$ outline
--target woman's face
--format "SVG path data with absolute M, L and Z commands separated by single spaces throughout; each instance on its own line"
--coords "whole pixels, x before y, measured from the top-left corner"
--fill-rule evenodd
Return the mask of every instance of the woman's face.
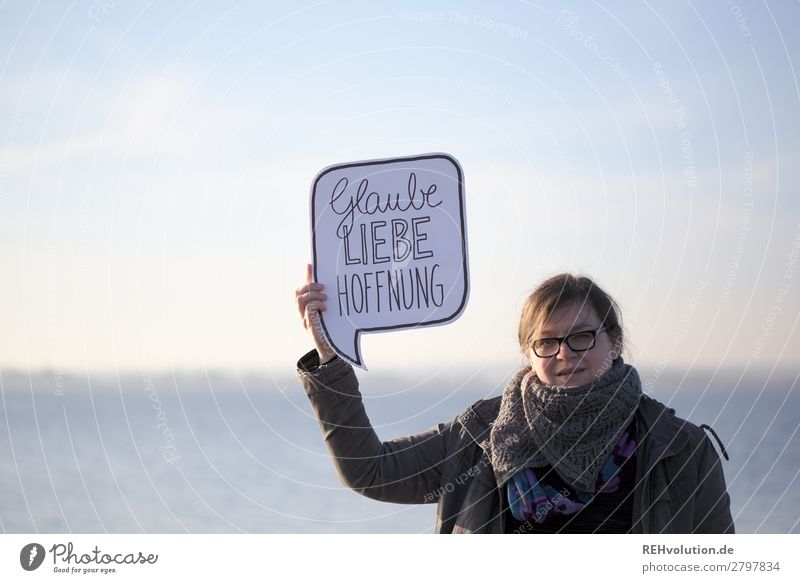
M 563 387 L 575 387 L 591 382 L 609 370 L 613 359 L 618 353 L 612 354 L 615 349 L 613 338 L 606 331 L 596 335 L 594 348 L 579 352 L 573 351 L 565 341 L 561 343 L 559 351 L 555 356 L 544 358 L 537 357 L 532 347 L 528 348 L 527 355 L 537 376 L 543 383 Z M 552 338 L 563 338 L 573 333 L 599 329 L 602 321 L 590 305 L 573 302 L 557 309 L 534 334 L 533 339 Z

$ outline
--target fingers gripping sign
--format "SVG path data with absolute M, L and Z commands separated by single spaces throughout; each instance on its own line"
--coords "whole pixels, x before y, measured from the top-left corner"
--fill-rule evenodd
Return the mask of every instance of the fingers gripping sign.
M 318 314 L 323 336 L 332 351 L 353 364 L 367 370 L 360 349 L 360 335 L 365 332 L 382 332 L 425 326 L 443 325 L 458 318 L 465 308 L 469 294 L 468 258 L 463 176 L 460 165 L 451 155 L 436 153 L 407 157 L 337 164 L 323 170 L 315 177 L 311 192 L 311 215 L 313 264 L 312 285 L 323 284 L 330 299 Z M 314 295 L 308 297 L 309 302 L 320 300 Z
M 320 318 L 319 312 L 327 309 L 324 303 L 328 296 L 322 292 L 324 285 L 312 281 L 312 264 L 307 264 L 306 285 L 296 290 L 296 296 L 299 312 L 305 328 L 310 330 L 320 358 L 320 362 L 325 362 L 335 355 L 325 337 Z

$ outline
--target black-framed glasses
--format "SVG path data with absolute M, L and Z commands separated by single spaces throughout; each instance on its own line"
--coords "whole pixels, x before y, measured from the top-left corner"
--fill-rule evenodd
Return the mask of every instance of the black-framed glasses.
M 560 350 L 562 342 L 566 342 L 570 349 L 576 352 L 582 352 L 590 349 L 595 346 L 596 336 L 602 332 L 606 332 L 608 328 L 604 325 L 595 330 L 577 332 L 561 338 L 546 338 L 535 340 L 532 346 L 536 356 L 542 358 L 547 358 L 555 356 Z

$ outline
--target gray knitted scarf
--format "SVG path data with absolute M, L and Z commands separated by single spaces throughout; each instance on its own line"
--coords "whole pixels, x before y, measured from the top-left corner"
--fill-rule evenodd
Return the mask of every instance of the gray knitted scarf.
M 541 383 L 530 366 L 524 367 L 509 381 L 502 395 L 500 409 L 490 434 L 490 447 L 492 463 L 498 485 L 502 485 L 517 472 L 527 467 L 539 467 L 550 465 L 566 483 L 583 492 L 593 492 L 598 476 L 607 457 L 633 418 L 642 394 L 640 379 L 636 370 L 618 357 L 605 374 L 591 383 L 576 387 L 559 387 Z

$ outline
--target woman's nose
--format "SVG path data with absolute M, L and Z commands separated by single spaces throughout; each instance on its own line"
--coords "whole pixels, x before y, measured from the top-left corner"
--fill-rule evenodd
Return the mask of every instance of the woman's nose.
M 575 351 L 570 348 L 566 341 L 563 341 L 559 347 L 559 351 L 556 356 L 562 358 L 571 358 L 577 355 Z

